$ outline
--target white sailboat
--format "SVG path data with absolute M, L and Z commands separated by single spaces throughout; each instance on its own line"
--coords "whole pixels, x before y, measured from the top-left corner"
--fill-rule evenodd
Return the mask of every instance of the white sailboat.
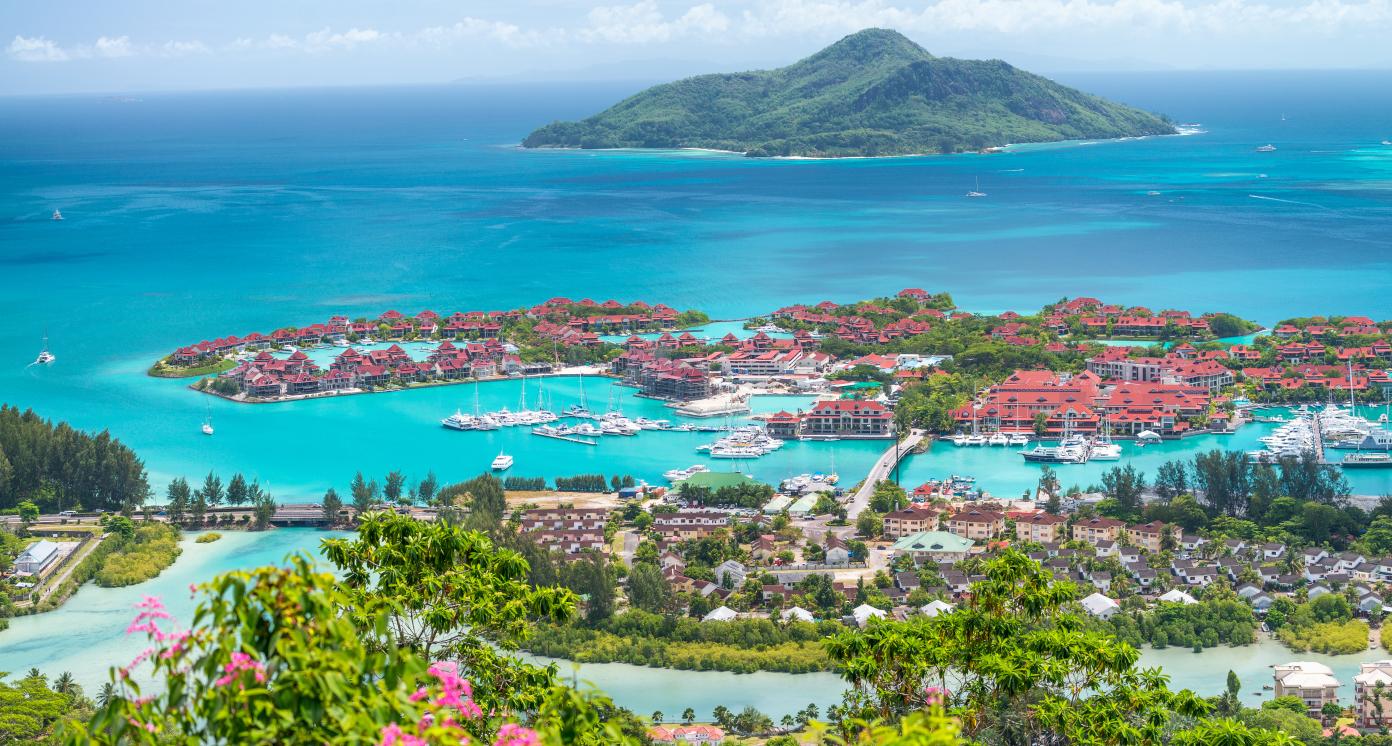
M 59 210 L 55 209 L 52 214 L 51 220 L 55 221 L 62 221 L 64 218 Z
M 980 190 L 979 178 L 977 176 L 975 189 L 965 194 L 969 198 L 983 198 L 988 195 Z
M 204 435 L 210 436 L 214 434 L 214 430 L 211 421 L 211 416 L 207 416 L 201 427 L 201 430 Z

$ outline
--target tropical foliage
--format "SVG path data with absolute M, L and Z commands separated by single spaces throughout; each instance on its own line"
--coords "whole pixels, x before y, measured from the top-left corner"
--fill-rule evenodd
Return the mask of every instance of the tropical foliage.
M 108 556 L 95 576 L 95 583 L 105 587 L 118 587 L 136 584 L 157 576 L 174 562 L 182 551 L 179 545 L 180 530 L 173 525 L 151 522 L 132 528 L 131 534 L 123 539 L 119 547 Z M 129 521 L 121 516 L 112 521 Z
M 144 464 L 130 449 L 104 431 L 95 435 L 76 430 L 65 423 L 56 424 L 40 417 L 31 410 L 22 411 L 9 405 L 0 405 L 0 509 L 15 508 L 23 501 L 31 501 L 45 512 L 73 509 L 115 512 L 141 506 L 149 492 Z
M 1013 143 L 1174 133 L 1174 127 L 1161 117 L 1071 89 L 996 60 L 978 61 L 935 57 L 895 31 L 869 29 L 847 37 L 812 56 L 787 67 L 766 71 L 700 76 L 650 88 L 580 122 L 558 122 L 538 129 L 523 141 L 525 147 L 640 148 L 698 147 L 742 152 L 752 156 L 853 156 L 956 152 Z
M 1089 629 L 1071 610 L 1078 590 L 1072 583 L 1054 581 L 1051 574 L 1019 551 L 1009 550 L 983 564 L 985 579 L 973 585 L 972 594 L 951 613 L 899 622 L 872 621 L 865 630 L 843 632 L 825 643 L 852 687 L 832 724 L 848 740 L 865 733 L 864 721 L 897 722 L 943 698 L 948 712 L 959 717 L 964 738 L 980 742 L 1017 744 L 1042 743 L 1283 743 L 1289 739 L 1227 720 L 1205 721 L 1213 707 L 1187 690 L 1171 692 L 1158 670 L 1137 670 L 1138 650 L 1105 633 Z

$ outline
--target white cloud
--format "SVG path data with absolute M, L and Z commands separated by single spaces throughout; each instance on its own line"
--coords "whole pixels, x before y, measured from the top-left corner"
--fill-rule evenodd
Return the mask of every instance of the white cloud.
M 383 34 L 375 29 L 359 29 L 355 27 L 343 32 L 333 32 L 330 28 L 326 27 L 319 31 L 313 32 L 305 36 L 305 48 L 310 51 L 324 51 L 334 49 L 351 49 L 361 45 L 368 44 L 380 41 L 384 38 Z
M 161 46 L 160 51 L 162 55 L 170 57 L 177 57 L 196 54 L 203 54 L 210 53 L 212 50 L 200 41 L 167 41 Z
M 1220 33 L 1242 35 L 1283 30 L 1298 32 L 1365 29 L 1370 25 L 1392 24 L 1392 3 L 1387 0 L 1310 0 L 1303 4 L 1278 4 L 1245 0 L 1216 0 L 1196 3 L 1168 0 L 944 0 L 917 7 L 901 6 L 879 0 L 765 0 L 744 11 L 740 31 L 751 36 L 778 36 L 814 32 L 849 32 L 872 26 L 891 27 L 902 31 L 927 33 L 961 31 L 1030 34 L 1049 31 L 1127 30 L 1147 34 L 1167 31 Z
M 26 62 L 56 62 L 70 60 L 70 55 L 53 41 L 43 37 L 27 37 L 16 35 L 8 47 L 6 52 L 14 59 Z
M 624 44 L 643 44 L 668 41 L 675 37 L 692 33 L 707 34 L 724 32 L 730 25 L 730 19 L 711 4 L 707 3 L 691 7 L 682 16 L 670 21 L 662 14 L 654 0 L 641 0 L 635 4 L 594 7 L 587 15 L 588 25 L 577 32 L 577 37 L 584 41 Z
M 92 47 L 97 56 L 108 58 L 128 57 L 133 54 L 129 37 L 124 35 L 119 37 L 110 37 L 100 36 Z

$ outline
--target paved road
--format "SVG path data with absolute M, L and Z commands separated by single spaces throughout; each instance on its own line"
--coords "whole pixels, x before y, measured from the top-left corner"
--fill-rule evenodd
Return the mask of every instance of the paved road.
M 889 478 L 895 463 L 896 447 L 892 443 L 875 463 L 864 481 L 847 506 L 848 521 L 853 523 L 858 515 L 867 508 L 876 483 Z M 901 455 L 911 450 L 921 442 L 926 435 L 926 430 L 912 430 L 906 439 L 898 444 L 897 452 Z

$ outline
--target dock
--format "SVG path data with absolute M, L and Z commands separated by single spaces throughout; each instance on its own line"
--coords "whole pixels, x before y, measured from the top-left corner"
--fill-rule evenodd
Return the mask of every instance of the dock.
M 597 446 L 597 441 L 589 440 L 577 437 L 552 433 L 544 433 L 533 430 L 531 434 L 541 437 L 550 438 L 584 445 L 593 446 Z

